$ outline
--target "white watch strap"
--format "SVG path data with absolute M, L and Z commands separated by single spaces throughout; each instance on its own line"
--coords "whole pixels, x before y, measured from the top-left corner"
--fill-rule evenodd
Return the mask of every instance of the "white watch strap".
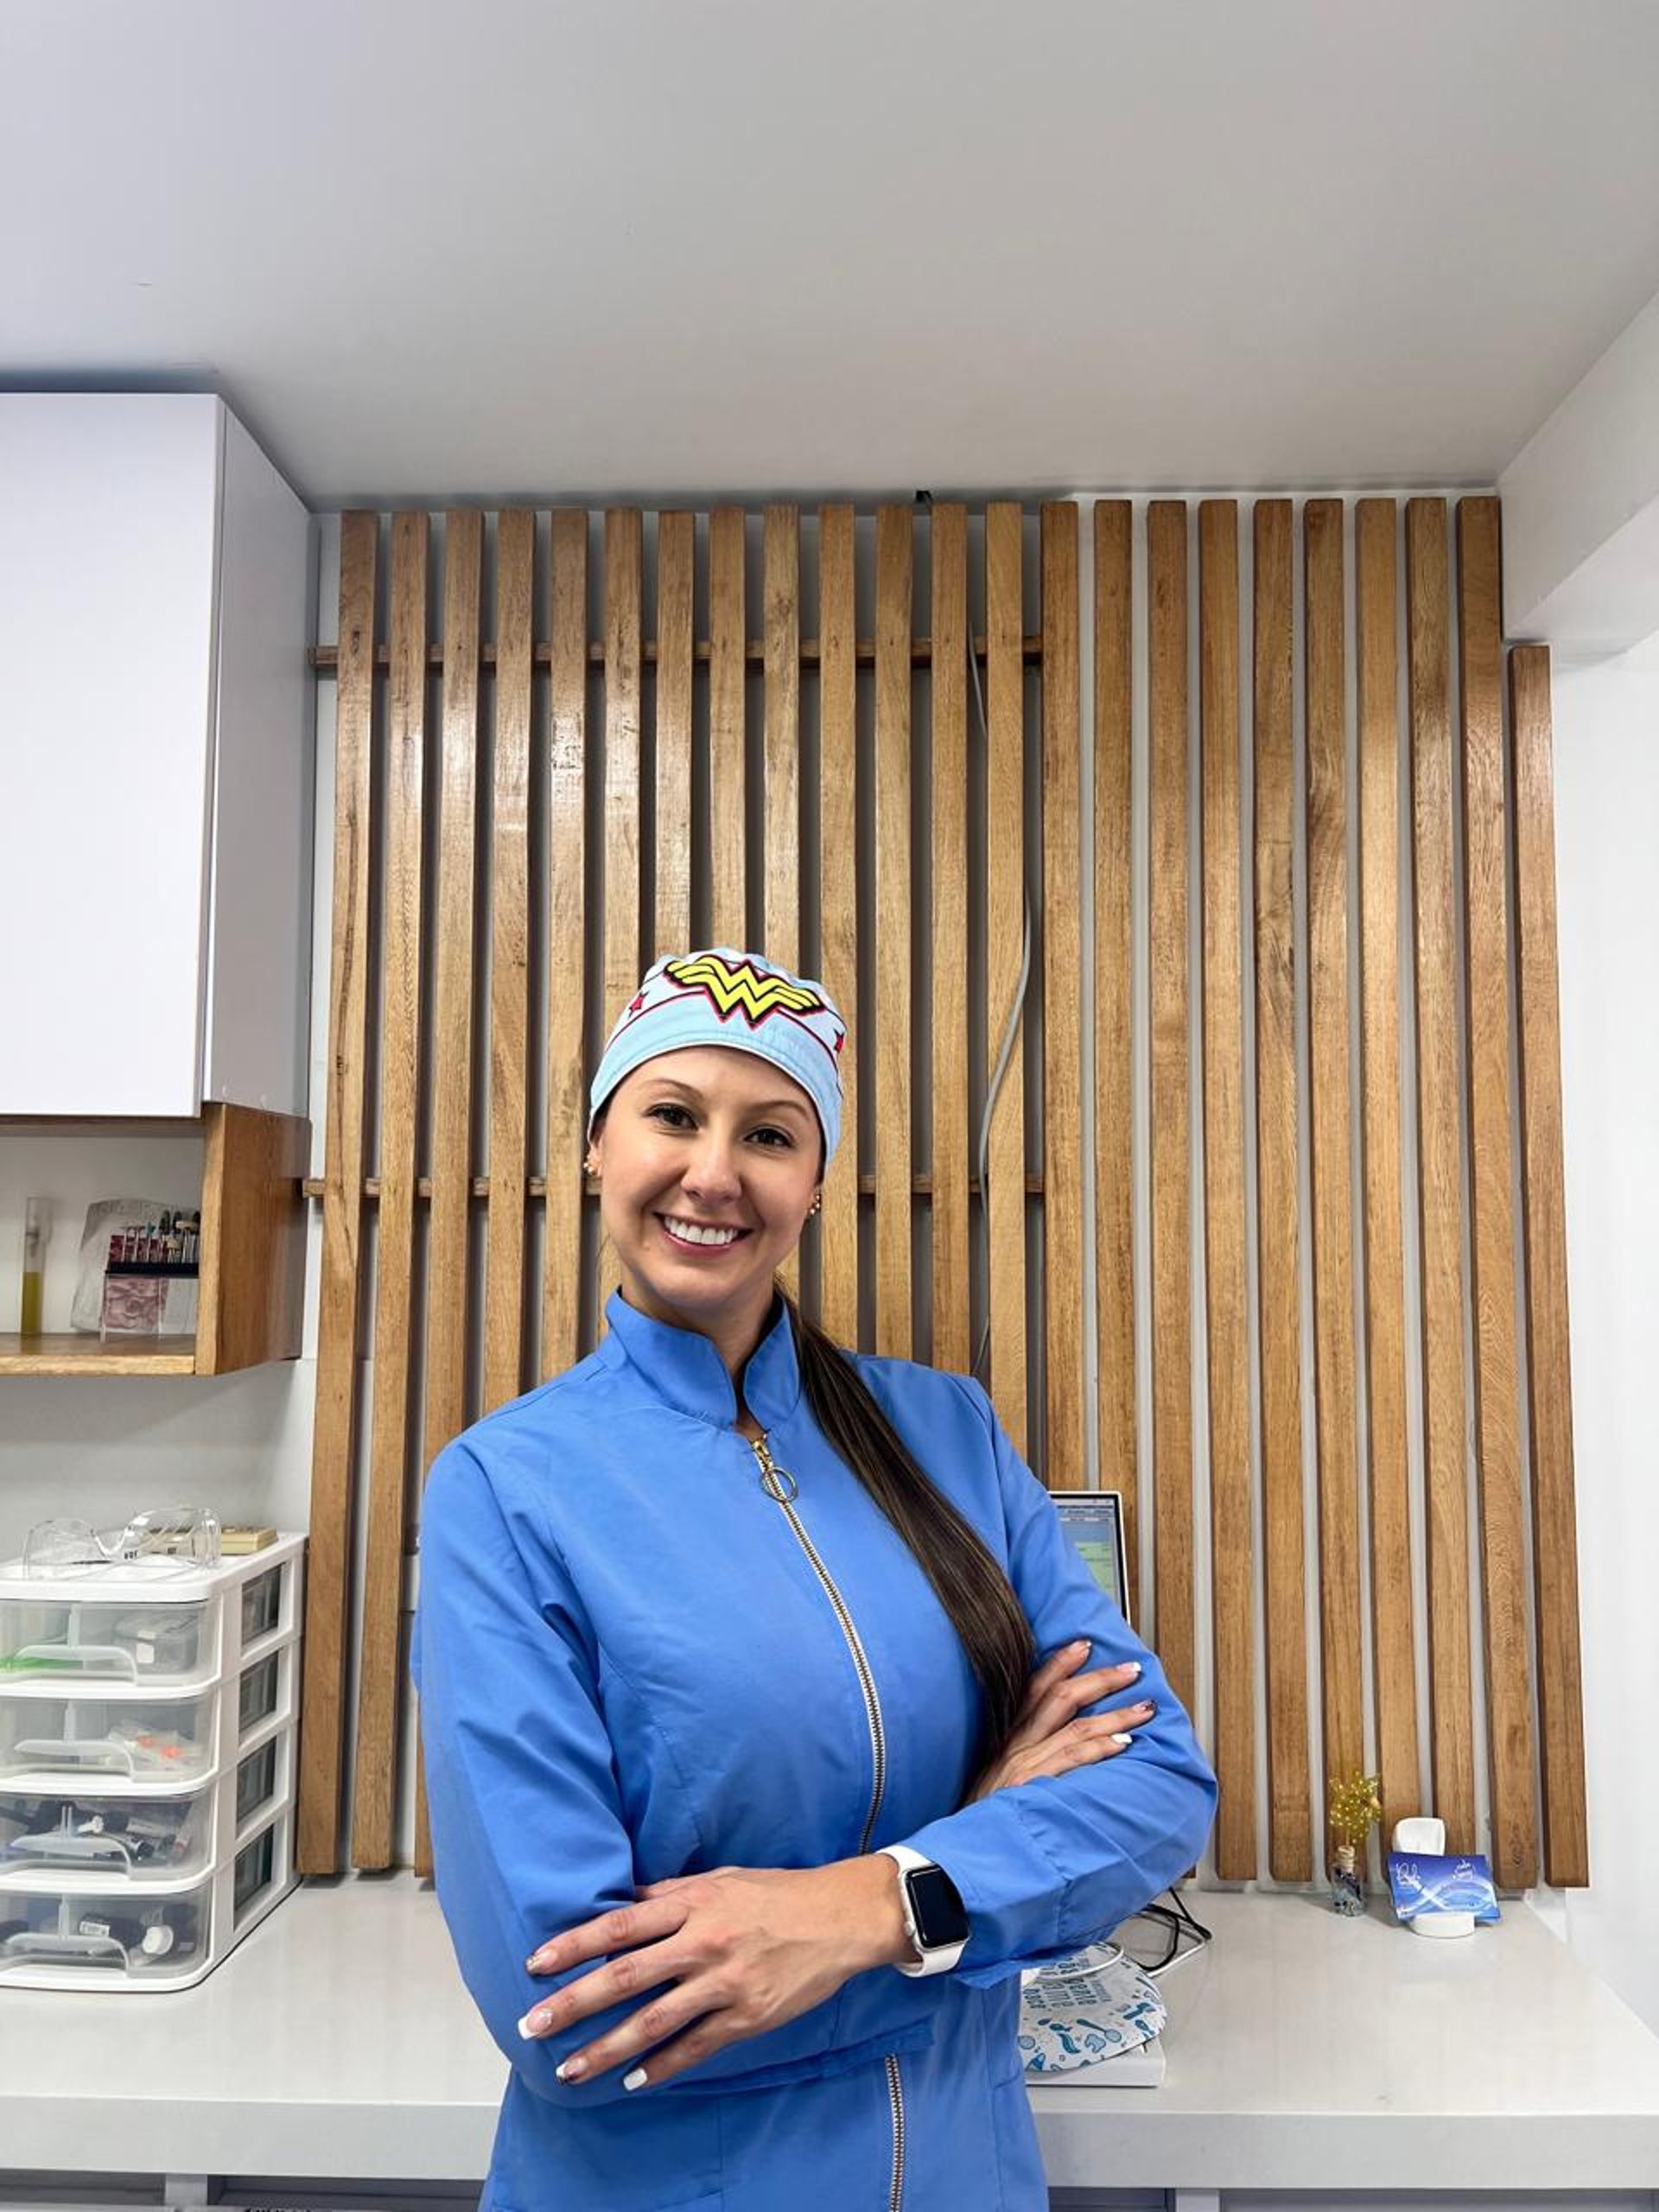
M 896 1969 L 907 1976 L 919 1977 L 949 1970 L 956 1965 L 966 1946 L 967 1939 L 925 1951 L 912 1910 L 908 1888 L 902 1878 L 905 1871 L 934 1866 L 938 1864 L 909 1846 L 896 1844 L 876 1847 L 879 1853 L 892 1859 L 899 1871 L 899 1893 L 907 1931 L 917 1956 L 913 1963 L 899 1963 Z

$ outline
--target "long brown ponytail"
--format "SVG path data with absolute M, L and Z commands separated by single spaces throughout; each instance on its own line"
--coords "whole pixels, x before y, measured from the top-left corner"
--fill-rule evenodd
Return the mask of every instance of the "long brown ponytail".
M 846 1353 L 828 1334 L 805 1318 L 779 1283 L 792 1331 L 804 1395 L 817 1426 L 912 1551 L 961 1637 L 983 1695 L 983 1716 L 976 1767 L 1005 1743 L 1024 1702 L 1036 1655 L 1030 1624 L 1007 1578 L 975 1529 L 921 1469 Z

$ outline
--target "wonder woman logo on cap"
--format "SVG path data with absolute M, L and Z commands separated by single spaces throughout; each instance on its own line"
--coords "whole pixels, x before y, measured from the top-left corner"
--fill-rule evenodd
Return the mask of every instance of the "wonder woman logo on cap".
M 798 1015 L 824 1011 L 824 1000 L 803 984 L 761 967 L 749 957 L 734 964 L 712 950 L 688 959 L 667 962 L 665 974 L 676 982 L 703 988 L 723 1020 L 740 1010 L 754 1027 L 779 1011 Z

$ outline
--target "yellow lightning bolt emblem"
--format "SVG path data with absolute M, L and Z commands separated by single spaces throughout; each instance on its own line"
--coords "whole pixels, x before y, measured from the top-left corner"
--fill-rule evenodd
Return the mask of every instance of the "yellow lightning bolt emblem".
M 706 989 L 723 1020 L 740 1008 L 753 1025 L 778 1011 L 807 1014 L 822 1009 L 823 1002 L 817 995 L 776 975 L 762 972 L 746 961 L 734 967 L 718 956 L 709 954 L 690 960 L 669 963 L 666 972 L 674 982 Z

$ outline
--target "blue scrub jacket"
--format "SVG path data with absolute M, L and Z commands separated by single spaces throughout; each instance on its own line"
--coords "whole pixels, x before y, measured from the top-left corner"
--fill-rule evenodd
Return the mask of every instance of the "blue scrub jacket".
M 497 2212 L 1039 2212 L 1047 2197 L 1015 2039 L 1020 1973 L 1100 1940 L 1194 1864 L 1211 1826 L 1217 1784 L 1159 1665 L 1096 1583 L 976 1381 L 901 1360 L 858 1356 L 858 1370 L 916 1459 L 1006 1567 L 1044 1658 L 1079 1636 L 1092 1640 L 1091 1666 L 1139 1657 L 1157 1715 L 1118 1756 L 961 1803 L 972 1781 L 982 1697 L 958 1635 L 909 1550 L 812 1421 L 782 1301 L 743 1375 L 743 1396 L 798 1492 L 787 1509 L 768 1492 L 714 1342 L 642 1315 L 614 1293 L 601 1348 L 575 1368 L 480 1421 L 439 1455 L 425 1492 L 412 1671 L 418 1689 L 438 1894 L 465 1981 L 512 2069 L 482 2205 Z M 924 1979 L 879 1967 L 775 2031 L 733 2044 L 671 2081 L 625 2094 L 620 2069 L 567 2086 L 554 2075 L 560 2059 L 639 2008 L 643 1993 L 544 2040 L 521 2040 L 518 2019 L 574 1975 L 531 1976 L 524 1961 L 549 1937 L 634 1898 L 636 1885 L 728 1865 L 808 1868 L 902 1840 L 952 1877 L 972 1925 L 957 1967 Z

